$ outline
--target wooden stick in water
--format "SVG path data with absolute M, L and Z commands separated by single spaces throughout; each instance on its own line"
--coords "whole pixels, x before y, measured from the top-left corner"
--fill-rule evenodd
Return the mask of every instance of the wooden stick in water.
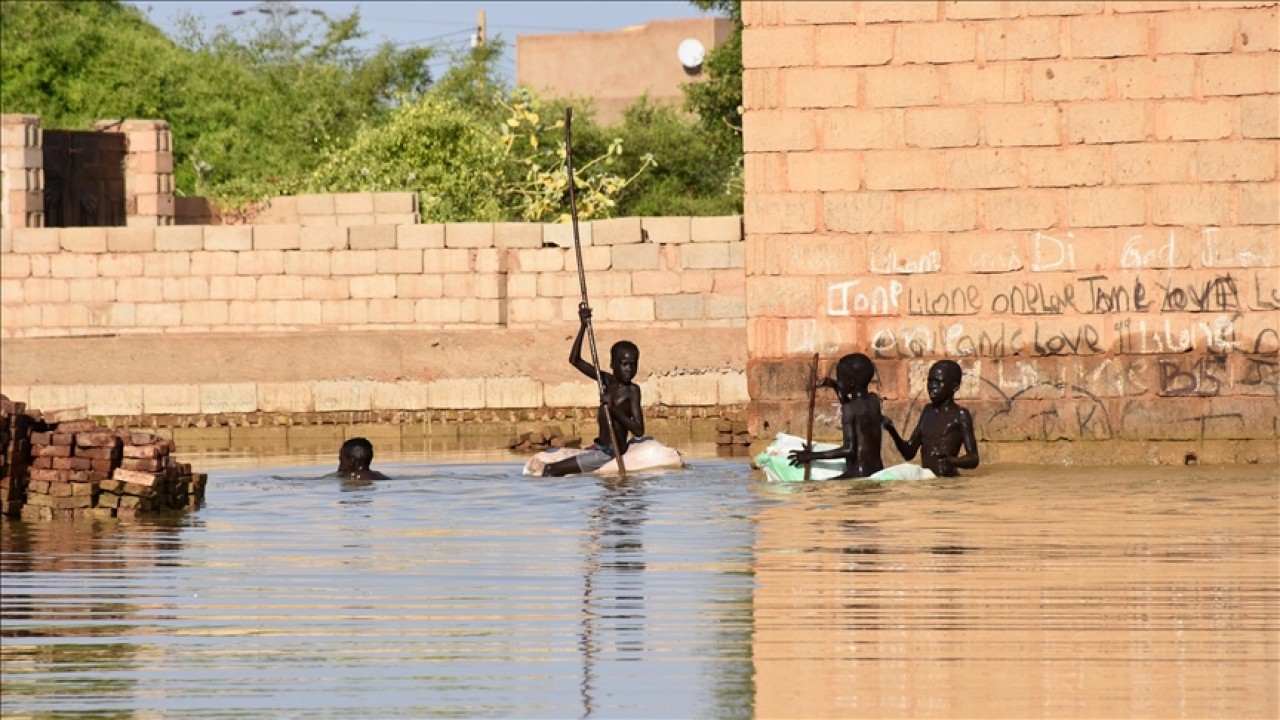
M 808 386 L 808 409 L 806 439 L 806 449 L 812 451 L 813 447 L 813 431 L 815 416 L 817 373 L 819 361 L 819 354 L 815 353 L 813 356 Z M 810 481 L 811 475 L 812 461 L 805 463 L 803 481 Z
M 573 236 L 577 265 L 582 303 L 589 308 L 587 289 L 579 233 L 579 224 L 576 203 L 576 186 L 573 169 L 571 147 L 571 108 L 566 108 L 565 117 L 566 151 L 566 164 L 568 175 L 568 186 Z M 599 361 L 592 323 L 588 319 L 587 330 L 592 362 L 595 369 L 601 404 L 605 414 L 610 442 L 614 451 L 619 473 L 621 479 L 626 480 L 626 471 L 623 459 L 625 448 L 620 447 L 614 425 Z

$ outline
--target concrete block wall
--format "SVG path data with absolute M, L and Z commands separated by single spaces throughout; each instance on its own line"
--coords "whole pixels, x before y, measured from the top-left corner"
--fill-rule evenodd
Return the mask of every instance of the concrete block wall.
M 125 182 L 126 223 L 127 227 L 149 227 L 174 225 L 176 212 L 174 184 L 174 167 L 172 134 L 169 124 L 163 120 L 128 119 L 121 121 L 99 121 L 94 128 L 102 132 L 126 134 Z
M 570 229 L 564 226 L 516 223 L 456 223 L 440 225 L 308 225 L 196 226 L 4 230 L 0 258 L 0 338 L 66 337 L 97 334 L 306 332 L 336 330 L 379 330 L 523 328 L 576 323 L 580 291 Z M 745 320 L 741 221 L 734 218 L 627 218 L 584 224 L 580 229 L 589 292 L 598 325 L 657 327 L 743 327 Z
M 125 163 L 126 221 L 127 227 L 149 227 L 173 225 L 175 216 L 175 200 L 173 178 L 172 134 L 167 123 L 160 120 L 128 119 L 96 122 L 95 129 L 101 132 L 122 133 L 127 136 Z M 40 115 L 6 114 L 0 117 L 0 217 L 0 229 L 39 228 L 45 225 L 43 140 Z
M 44 208 L 43 145 L 39 115 L 7 114 L 0 117 L 0 228 L 44 227 Z
M 271 198 L 239 216 L 225 216 L 218 219 L 219 224 L 293 224 L 305 226 L 340 227 L 360 225 L 388 225 L 415 224 L 419 222 L 417 194 L 412 192 L 364 192 L 360 193 L 336 193 L 308 194 Z
M 419 220 L 416 194 L 411 192 L 383 192 L 379 193 L 337 193 L 276 197 L 236 210 L 222 210 L 204 197 L 181 197 L 176 199 L 176 225 L 236 225 L 287 224 L 309 226 L 332 226 L 417 224 Z
M 955 357 L 968 373 L 961 401 L 973 410 L 990 458 L 1013 457 L 1016 448 L 1035 444 L 1055 460 L 1182 461 L 1200 453 L 1227 460 L 1280 461 L 1280 181 L 1280 53 L 1276 2 L 746 2 L 744 42 L 746 290 L 752 432 L 803 428 L 807 363 L 816 352 L 827 366 L 843 353 L 863 352 L 875 359 L 887 412 L 908 431 L 925 399 L 922 382 L 932 361 Z
M 308 379 L 286 382 L 200 382 L 176 384 L 142 383 L 123 385 L 63 384 L 5 385 L 4 392 L 11 399 L 48 412 L 78 409 L 95 418 L 131 418 L 142 426 L 152 426 L 155 417 L 186 416 L 205 420 L 201 426 L 246 425 L 246 416 L 265 415 L 265 425 L 278 424 L 278 415 L 291 424 L 332 423 L 332 416 L 341 413 L 416 413 L 415 422 L 444 421 L 448 411 L 550 411 L 552 416 L 575 417 L 571 410 L 591 407 L 599 392 L 591 381 L 549 382 L 525 376 L 493 377 L 473 376 L 427 380 Z M 646 408 L 733 408 L 747 404 L 745 376 L 741 371 L 722 369 L 711 372 L 681 375 L 647 374 L 639 383 Z M 584 414 L 581 418 L 589 423 L 594 417 Z
M 440 225 L 313 225 L 289 224 L 4 230 L 0 232 L 0 337 L 6 341 L 0 390 L 45 411 L 78 408 L 121 427 L 204 427 L 304 428 L 319 424 L 385 422 L 438 428 L 463 421 L 490 425 L 505 418 L 584 420 L 575 413 L 596 398 L 595 385 L 571 372 L 564 360 L 577 320 L 579 290 L 571 227 L 515 223 L 460 223 Z M 611 336 L 623 333 L 647 349 L 641 388 L 655 419 L 697 408 L 706 413 L 746 405 L 741 217 L 718 218 L 636 218 L 584 223 L 580 228 L 588 285 L 603 353 Z M 444 344 L 470 361 L 442 362 L 430 350 Z M 339 344 L 361 351 L 315 363 Z

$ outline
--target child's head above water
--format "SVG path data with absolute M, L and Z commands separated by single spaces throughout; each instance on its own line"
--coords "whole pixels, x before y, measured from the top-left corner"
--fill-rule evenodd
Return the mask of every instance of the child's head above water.
M 927 384 L 927 390 L 931 401 L 937 404 L 944 403 L 953 398 L 961 383 L 963 374 L 960 365 L 952 360 L 940 360 L 932 365 L 929 372 Z
M 869 357 L 861 353 L 846 354 L 838 361 L 836 369 L 837 380 L 840 384 L 852 387 L 866 387 L 874 377 L 875 367 Z
M 370 441 L 362 437 L 348 439 L 341 447 L 339 454 L 339 472 L 351 472 L 369 469 L 373 456 L 373 447 Z

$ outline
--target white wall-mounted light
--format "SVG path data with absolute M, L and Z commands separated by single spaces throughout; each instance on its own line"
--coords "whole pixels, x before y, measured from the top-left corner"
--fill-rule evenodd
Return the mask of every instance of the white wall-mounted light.
M 686 71 L 690 73 L 695 73 L 699 71 L 704 61 L 706 52 L 702 43 L 696 39 L 690 38 L 682 41 L 677 48 L 677 56 L 680 62 Z

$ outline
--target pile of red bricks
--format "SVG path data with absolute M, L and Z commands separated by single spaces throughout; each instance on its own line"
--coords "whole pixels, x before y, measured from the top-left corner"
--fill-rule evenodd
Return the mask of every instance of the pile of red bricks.
M 29 436 L 32 428 L 32 418 L 25 414 L 25 403 L 12 403 L 5 395 L 0 395 L 0 516 L 17 516 L 25 499 L 26 479 L 30 458 Z
M 134 518 L 150 514 L 198 508 L 203 503 L 207 475 L 192 472 L 190 465 L 172 458 L 173 442 L 146 432 L 112 431 L 87 418 L 49 423 L 0 395 L 3 410 L 0 435 L 6 449 L 3 467 L 3 514 L 10 517 L 19 516 L 25 520 L 45 520 L 61 518 Z

